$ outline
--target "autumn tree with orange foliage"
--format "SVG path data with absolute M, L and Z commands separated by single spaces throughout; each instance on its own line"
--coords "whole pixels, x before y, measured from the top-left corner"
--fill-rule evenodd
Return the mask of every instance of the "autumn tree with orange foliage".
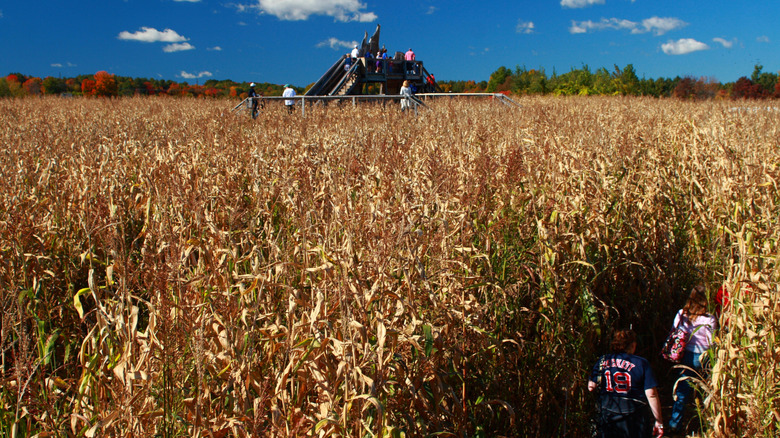
M 24 90 L 21 82 L 19 78 L 16 74 L 9 74 L 6 78 L 6 82 L 9 89 L 9 94 L 12 96 L 20 96 L 24 94 Z
M 41 94 L 41 84 L 42 82 L 40 78 L 34 77 L 26 80 L 22 85 L 27 94 L 33 96 Z
M 110 74 L 105 71 L 99 71 L 94 75 L 95 83 L 93 93 L 94 95 L 103 97 L 116 96 L 118 88 L 116 80 L 113 74 Z
M 92 95 L 94 92 L 96 81 L 89 79 L 84 79 L 81 84 L 81 90 L 83 95 Z
M 142 83 L 144 84 L 143 85 L 147 95 L 151 96 L 156 94 L 155 89 L 153 85 L 150 81 L 146 81 Z
M 166 93 L 170 96 L 181 96 L 182 94 L 180 85 L 177 83 L 172 83 L 169 87 Z

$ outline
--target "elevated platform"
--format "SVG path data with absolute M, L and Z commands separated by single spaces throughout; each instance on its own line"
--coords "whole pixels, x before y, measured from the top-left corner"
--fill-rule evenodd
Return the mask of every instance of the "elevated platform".
M 409 81 L 413 93 L 440 92 L 434 77 L 425 68 L 421 60 L 405 61 L 403 53 L 397 51 L 392 58 L 385 59 L 372 56 L 378 52 L 380 26 L 377 26 L 375 33 L 367 42 L 365 36 L 359 51 L 359 56 L 355 58 L 345 55 L 339 58 L 305 94 L 307 96 L 352 96 L 372 94 L 389 95 L 395 95 L 400 94 L 400 90 L 404 81 Z M 369 94 L 369 88 L 375 91 Z
M 326 103 L 330 101 L 350 101 L 354 104 L 365 101 L 374 101 L 381 102 L 406 100 L 412 107 L 416 115 L 418 107 L 427 107 L 425 100 L 439 98 L 490 98 L 509 106 L 520 107 L 516 102 L 501 93 L 442 93 L 433 75 L 428 72 L 421 60 L 406 61 L 402 52 L 396 52 L 392 58 L 379 58 L 368 55 L 379 53 L 379 39 L 380 25 L 369 39 L 367 32 L 360 47 L 356 59 L 344 54 L 302 95 L 293 97 L 271 96 L 249 97 L 234 107 L 233 112 L 242 107 L 251 108 L 251 103 L 259 101 L 262 107 L 266 101 L 283 100 L 288 101 L 292 100 L 301 107 L 301 114 L 305 115 L 306 103 Z M 401 95 L 400 91 L 405 81 L 409 81 L 413 96 Z
M 338 60 L 304 95 L 309 96 L 328 96 L 373 94 L 368 92 L 368 86 L 373 84 L 378 85 L 378 94 L 400 94 L 400 90 L 404 81 L 408 80 L 415 93 L 432 92 L 437 92 L 441 91 L 433 78 L 425 68 L 422 61 L 409 61 L 393 59 L 357 58 L 354 63 L 345 55 Z

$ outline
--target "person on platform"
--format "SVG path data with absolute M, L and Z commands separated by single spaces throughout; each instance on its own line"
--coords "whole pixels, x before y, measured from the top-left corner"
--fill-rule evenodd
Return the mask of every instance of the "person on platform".
M 365 65 L 368 72 L 373 73 L 375 70 L 375 66 L 373 62 L 373 56 L 371 52 L 370 51 L 366 51 L 365 56 Z
M 377 72 L 383 72 L 381 71 L 390 72 L 391 68 L 384 67 L 388 65 L 386 60 L 389 58 L 387 54 L 387 49 L 383 48 L 378 51 L 377 56 Z M 392 66 L 392 63 L 388 64 Z
M 377 52 L 375 65 L 376 67 L 375 71 L 378 73 L 382 73 L 382 54 L 381 50 Z
M 404 55 L 404 56 L 406 63 L 406 68 L 407 74 L 416 74 L 415 62 L 416 58 L 415 54 L 411 48 L 409 48 L 409 49 Z
M 605 438 L 617 437 L 628 438 L 653 436 L 658 437 L 663 436 L 663 421 L 657 388 L 658 384 L 653 372 L 647 360 L 634 354 L 637 346 L 636 335 L 633 330 L 617 330 L 614 335 L 611 344 L 612 353 L 601 356 L 593 367 L 588 384 L 588 391 L 598 391 L 599 399 L 598 437 Z M 655 419 L 654 427 L 650 427 L 650 413 Z

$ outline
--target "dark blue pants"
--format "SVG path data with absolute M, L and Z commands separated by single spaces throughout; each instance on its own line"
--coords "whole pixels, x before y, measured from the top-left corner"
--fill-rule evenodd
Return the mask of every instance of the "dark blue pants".
M 693 386 L 687 379 L 678 382 L 675 393 L 676 399 L 674 403 L 670 420 L 668 425 L 673 429 L 677 429 L 681 427 L 686 405 L 690 402 L 693 397 Z M 702 371 L 702 367 L 700 359 L 702 353 L 696 353 L 686 350 L 680 364 L 693 369 L 682 369 L 678 378 L 687 377 L 699 378 Z

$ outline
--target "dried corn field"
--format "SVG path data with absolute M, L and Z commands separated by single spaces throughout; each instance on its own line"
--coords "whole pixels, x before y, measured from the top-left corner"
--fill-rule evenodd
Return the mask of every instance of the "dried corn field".
M 669 367 L 657 355 L 674 315 L 693 284 L 704 283 L 712 294 L 725 283 L 733 298 L 722 319 L 729 327 L 719 333 L 712 375 L 702 381 L 701 430 L 711 436 L 776 436 L 780 422 L 779 259 L 780 113 L 733 111 L 726 102 L 688 103 L 636 98 L 524 98 L 518 110 L 488 101 L 438 100 L 415 117 L 391 105 L 312 107 L 303 118 L 270 104 L 256 120 L 229 112 L 229 102 L 186 99 L 50 99 L 0 100 L 0 289 L 2 293 L 2 381 L 0 414 L 1 436 L 369 436 L 587 436 L 595 402 L 585 388 L 590 365 L 606 350 L 610 329 L 632 325 L 640 337 L 639 354 L 649 358 L 670 395 Z

